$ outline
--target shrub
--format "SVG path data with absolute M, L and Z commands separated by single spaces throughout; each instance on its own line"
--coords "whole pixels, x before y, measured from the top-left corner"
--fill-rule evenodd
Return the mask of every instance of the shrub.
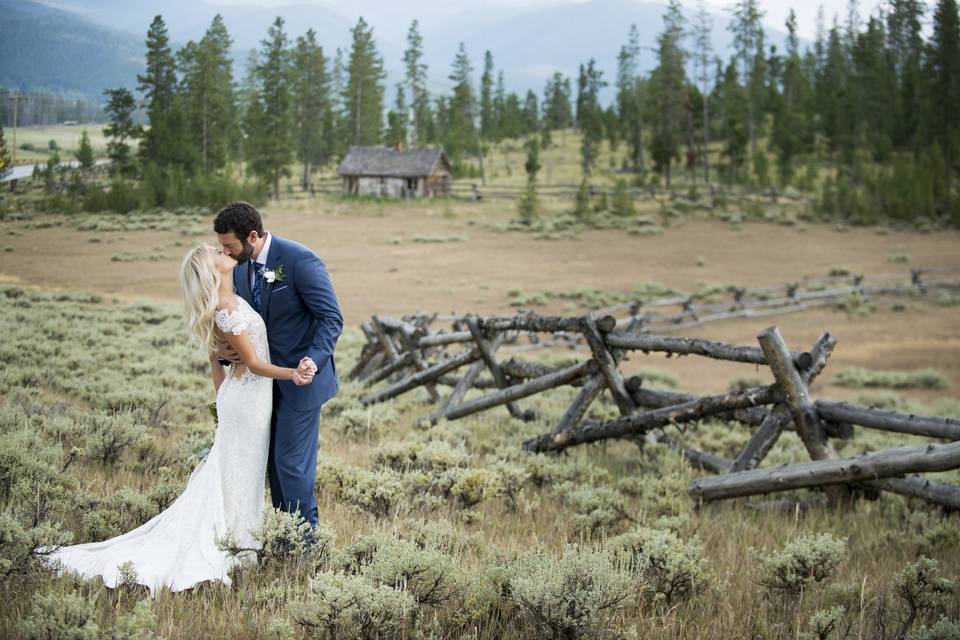
M 611 619 L 617 612 L 630 604 L 635 585 L 635 576 L 616 564 L 610 554 L 602 550 L 571 546 L 566 548 L 560 558 L 546 555 L 540 550 L 521 557 L 503 568 L 507 595 L 521 612 L 522 619 L 542 637 L 567 640 L 602 636 L 603 630 L 609 628 Z
M 326 558 L 331 552 L 336 535 L 334 531 L 325 525 L 319 525 L 311 532 L 309 523 L 298 513 L 289 513 L 281 509 L 274 508 L 264 511 L 260 527 L 252 533 L 253 545 L 245 546 L 231 535 L 218 540 L 218 547 L 233 556 L 243 558 L 255 555 L 258 561 L 281 561 L 288 558 L 298 558 L 309 552 L 319 559 Z M 309 536 L 315 540 L 314 544 L 308 544 Z
M 97 459 L 106 464 L 113 464 L 117 462 L 125 450 L 139 443 L 146 433 L 146 427 L 138 422 L 132 413 L 123 412 L 109 416 L 95 415 L 90 421 L 88 438 L 84 447 L 89 457 Z
M 617 553 L 622 553 L 644 580 L 643 590 L 653 596 L 654 602 L 665 601 L 668 605 L 688 597 L 707 584 L 709 580 L 704 564 L 702 547 L 697 538 L 683 540 L 674 533 L 667 530 L 641 527 L 611 539 L 608 544 Z
M 97 640 L 99 629 L 94 620 L 96 615 L 94 603 L 89 601 L 78 595 L 70 593 L 63 594 L 50 592 L 38 594 L 32 600 L 29 615 L 18 621 L 16 627 L 19 637 L 25 640 L 49 640 L 55 638 L 59 640 Z
M 4 581 L 13 576 L 22 577 L 42 568 L 41 559 L 57 548 L 70 542 L 72 534 L 61 532 L 57 526 L 44 525 L 32 528 L 25 527 L 8 514 L 0 514 L 0 580 Z
M 908 640 L 960 640 L 960 622 L 956 621 L 952 621 L 946 618 L 941 618 L 938 622 L 931 627 L 922 626 L 911 633 L 907 636 Z
M 760 563 L 759 582 L 771 590 L 792 593 L 799 593 L 807 587 L 828 580 L 845 555 L 846 539 L 840 539 L 828 533 L 819 534 L 799 536 L 787 543 L 781 551 L 769 552 L 765 557 L 758 554 L 756 550 L 751 550 Z
M 940 576 L 936 560 L 921 556 L 916 562 L 909 564 L 894 577 L 894 589 L 898 597 L 902 599 L 906 606 L 906 617 L 903 628 L 908 630 L 915 621 L 928 614 L 939 612 L 948 598 L 956 589 L 956 583 Z
M 137 602 L 133 609 L 128 613 L 118 617 L 114 627 L 105 634 L 105 640 L 156 640 L 156 618 L 147 599 L 143 599 Z
M 573 519 L 573 524 L 578 531 L 593 533 L 603 530 L 613 530 L 624 522 L 634 520 L 627 512 L 625 498 L 617 491 L 609 487 L 596 487 L 582 486 L 571 483 L 565 483 L 557 488 L 565 503 L 573 509 L 576 514 Z
M 840 631 L 840 627 L 845 616 L 846 610 L 844 606 L 835 606 L 828 609 L 817 610 L 809 619 L 808 624 L 812 637 L 818 640 L 827 640 L 834 635 L 834 631 Z M 835 637 L 840 638 L 848 637 L 843 633 L 837 633 Z
M 361 573 L 377 583 L 404 590 L 411 595 L 417 604 L 426 605 L 436 605 L 458 594 L 460 578 L 458 570 L 451 557 L 434 548 L 420 546 L 407 540 L 391 539 L 379 545 L 368 563 L 362 568 Z
M 289 608 L 294 622 L 310 631 L 319 632 L 327 637 L 362 640 L 377 640 L 401 637 L 415 611 L 415 602 L 408 592 L 385 585 L 372 585 L 365 577 L 338 573 L 323 572 L 310 579 L 305 599 L 291 603 Z

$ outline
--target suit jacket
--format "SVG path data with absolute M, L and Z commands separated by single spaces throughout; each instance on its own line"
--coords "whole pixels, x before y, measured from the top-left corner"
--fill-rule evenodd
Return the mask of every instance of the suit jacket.
M 282 400 L 297 410 L 304 411 L 317 408 L 337 393 L 340 384 L 334 364 L 333 353 L 343 325 L 343 318 L 325 265 L 311 250 L 301 244 L 273 235 L 265 269 L 283 272 L 283 279 L 270 283 L 262 281 L 261 299 L 262 303 L 261 315 L 265 321 L 272 364 L 296 369 L 302 356 L 310 356 L 318 368 L 311 385 L 297 386 L 291 381 L 276 381 L 275 388 L 282 396 Z M 254 268 L 254 262 L 237 265 L 233 273 L 235 291 L 253 306 L 250 278 L 250 269 Z

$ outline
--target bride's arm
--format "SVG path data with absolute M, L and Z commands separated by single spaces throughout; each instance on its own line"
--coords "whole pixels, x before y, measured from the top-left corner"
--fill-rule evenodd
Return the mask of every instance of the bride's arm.
M 215 388 L 215 392 L 218 392 L 221 385 L 225 378 L 225 374 L 223 365 L 220 362 L 216 353 L 211 351 L 209 355 L 209 360 L 213 384 Z
M 276 366 L 259 358 L 245 330 L 238 334 L 228 331 L 222 335 L 238 354 L 243 364 L 247 369 L 260 376 L 281 380 L 293 380 L 297 385 L 310 383 L 313 376 L 312 370 L 308 373 L 299 373 L 297 369 Z

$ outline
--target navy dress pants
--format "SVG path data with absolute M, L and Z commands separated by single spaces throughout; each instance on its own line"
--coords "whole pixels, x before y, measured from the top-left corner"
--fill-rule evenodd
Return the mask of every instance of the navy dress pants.
M 318 513 L 315 494 L 316 466 L 320 415 L 321 407 L 306 411 L 298 411 L 288 406 L 275 388 L 274 393 L 274 409 L 271 423 L 270 446 L 267 469 L 273 506 L 291 513 L 299 512 L 313 529 L 318 524 Z

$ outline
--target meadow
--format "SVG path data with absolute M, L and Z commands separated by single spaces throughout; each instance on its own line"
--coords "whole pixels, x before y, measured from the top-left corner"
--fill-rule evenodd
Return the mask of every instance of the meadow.
M 319 469 L 320 545 L 306 553 L 295 544 L 298 523 L 272 513 L 264 523 L 259 563 L 236 571 L 232 587 L 213 584 L 151 600 L 131 575 L 119 590 L 50 574 L 31 551 L 39 544 L 101 540 L 144 522 L 170 503 L 211 444 L 215 428 L 206 406 L 214 397 L 203 354 L 188 346 L 180 315 L 177 273 L 180 257 L 199 241 L 213 242 L 209 210 L 187 209 L 91 214 L 45 213 L 30 192 L 4 210 L 0 263 L 0 637 L 155 638 L 800 638 L 955 638 L 960 634 L 960 516 L 895 496 L 861 496 L 849 505 L 830 507 L 817 491 L 699 506 L 687 497 L 686 485 L 701 473 L 663 445 L 616 442 L 578 447 L 559 456 L 524 453 L 523 440 L 548 430 L 577 390 L 568 388 L 522 403 L 543 416 L 530 424 L 514 420 L 503 410 L 420 429 L 413 422 L 432 409 L 425 394 L 413 393 L 370 408 L 360 405 L 361 385 L 349 382 L 323 410 Z M 363 342 L 358 326 L 373 314 L 399 316 L 413 311 L 578 314 L 652 290 L 683 292 L 738 286 L 781 286 L 838 273 L 901 274 L 912 268 L 960 268 L 960 232 L 949 230 L 854 227 L 817 221 L 802 200 L 718 192 L 709 207 L 683 190 L 638 198 L 629 217 L 600 212 L 589 226 L 570 218 L 571 195 L 541 195 L 541 219 L 533 226 L 516 225 L 516 205 L 507 197 L 391 202 L 302 193 L 291 178 L 281 199 L 262 208 L 267 230 L 312 246 L 327 264 L 347 322 L 336 353 L 339 372 L 350 370 Z M 752 346 L 761 330 L 775 322 L 792 348 L 805 349 L 825 330 L 838 336 L 838 348 L 811 394 L 920 413 L 960 417 L 960 347 L 956 294 L 933 294 L 897 301 L 823 307 L 789 315 L 724 321 L 692 329 L 687 335 Z M 769 382 L 755 366 L 636 354 L 621 369 L 642 372 L 656 385 L 696 393 L 719 393 L 731 385 Z M 751 435 L 743 426 L 706 421 L 667 432 L 675 441 L 731 458 Z M 541 185 L 578 183 L 575 138 L 560 132 L 542 156 Z M 504 143 L 488 156 L 489 190 L 518 188 L 524 182 L 522 146 Z M 836 442 L 842 455 L 914 442 L 898 435 L 858 432 L 853 440 Z M 800 440 L 788 432 L 767 465 L 806 459 Z M 616 406 L 606 397 L 591 407 L 591 417 L 613 416 Z M 550 350 L 523 355 L 554 363 L 575 354 Z M 617 155 L 607 149 L 600 163 L 616 167 Z M 957 471 L 934 475 L 944 482 L 960 482 Z M 461 179 L 461 191 L 480 179 Z

